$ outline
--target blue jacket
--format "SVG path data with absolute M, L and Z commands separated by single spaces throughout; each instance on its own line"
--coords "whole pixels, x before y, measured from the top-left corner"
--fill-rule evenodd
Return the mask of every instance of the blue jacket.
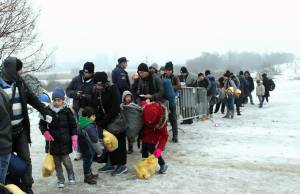
M 207 75 L 206 77 L 210 82 L 210 87 L 207 94 L 209 96 L 216 96 L 217 94 L 217 84 L 215 80 L 215 77 L 211 75 Z
M 112 82 L 116 85 L 119 90 L 120 94 L 127 90 L 130 90 L 130 83 L 128 75 L 128 73 L 119 65 L 118 64 L 112 72 Z
M 176 107 L 176 102 L 175 100 L 176 94 L 173 88 L 172 84 L 171 79 L 166 78 L 162 78 L 162 82 L 164 90 L 164 93 L 163 97 L 169 101 L 169 107 Z

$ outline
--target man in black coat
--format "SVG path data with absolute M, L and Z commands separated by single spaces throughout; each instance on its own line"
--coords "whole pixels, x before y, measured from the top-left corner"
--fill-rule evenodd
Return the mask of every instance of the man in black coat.
M 32 167 L 29 147 L 29 143 L 31 143 L 30 132 L 30 124 L 27 106 L 29 104 L 43 115 L 44 119 L 50 122 L 52 118 L 48 115 L 46 116 L 47 113 L 44 106 L 34 94 L 30 90 L 25 83 L 21 77 L 23 70 L 23 65 L 22 61 L 14 57 L 8 57 L 3 61 L 2 68 L 2 73 L 0 81 L 0 86 L 8 95 L 12 103 L 10 108 L 12 111 L 12 120 L 11 118 L 12 129 L 13 151 L 17 153 L 19 157 L 25 161 L 27 165 L 27 169 L 25 174 L 22 178 L 22 189 L 27 193 L 33 193 L 32 188 L 33 181 L 32 174 Z
M 109 124 L 117 117 L 120 112 L 121 97 L 118 89 L 116 85 L 111 85 L 105 72 L 97 72 L 94 77 L 95 86 L 92 99 L 92 105 L 96 110 L 96 123 L 99 128 L 106 129 Z M 108 159 L 107 164 L 103 167 L 98 170 L 102 172 L 113 171 L 112 174 L 113 176 L 122 174 L 128 171 L 126 165 L 127 161 L 126 138 L 126 131 L 113 135 L 115 135 L 118 141 L 118 147 L 115 151 L 107 153 L 108 155 Z M 116 166 L 116 168 L 113 167 Z
M 130 83 L 129 79 L 128 74 L 125 70 L 126 69 L 128 64 L 127 65 L 128 59 L 127 61 L 126 57 L 122 57 L 118 59 L 118 64 L 114 69 L 112 72 L 112 81 L 117 87 L 121 96 L 122 96 L 123 92 L 127 90 L 130 90 Z
M 5 181 L 8 168 L 12 150 L 12 145 L 11 126 L 11 117 L 10 119 L 11 114 L 9 98 L 2 88 L 0 88 L 0 184 L 5 184 Z
M 66 90 L 66 93 L 68 97 L 73 99 L 73 108 L 75 112 L 76 119 L 78 120 L 79 116 L 81 116 L 81 113 L 84 107 L 91 105 L 91 103 L 92 93 L 94 85 L 93 81 L 94 71 L 94 64 L 91 62 L 86 62 L 83 67 L 83 70 L 79 71 L 79 75 L 73 78 Z M 81 147 L 78 147 L 77 154 L 75 160 L 79 160 L 81 159 L 80 148 Z
M 250 99 L 251 104 L 254 105 L 252 94 L 252 93 L 254 89 L 254 83 L 253 79 L 250 74 L 249 71 L 245 71 L 244 76 L 245 74 L 245 78 L 248 82 L 248 88 L 249 92 L 248 95 Z
M 76 114 L 77 118 L 79 117 L 83 108 L 90 105 L 91 103 L 91 99 L 94 85 L 93 81 L 94 71 L 94 64 L 91 62 L 86 62 L 83 67 L 83 70 L 80 71 L 78 76 L 74 77 L 69 85 L 66 90 L 66 93 L 68 97 L 73 99 L 73 108 Z

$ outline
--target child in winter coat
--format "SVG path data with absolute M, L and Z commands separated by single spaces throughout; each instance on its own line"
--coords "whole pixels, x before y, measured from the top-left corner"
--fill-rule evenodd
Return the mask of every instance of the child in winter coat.
M 148 103 L 143 102 L 142 106 L 143 110 L 144 130 L 143 128 L 142 154 L 143 159 L 149 157 L 149 153 L 153 154 L 154 156 L 158 158 L 158 162 L 160 166 L 159 174 L 163 174 L 166 173 L 168 167 L 165 162 L 161 155 L 166 145 L 169 135 L 167 129 L 167 119 L 168 113 L 167 108 L 156 102 Z
M 94 154 L 96 153 L 98 156 L 102 154 L 103 150 L 103 145 L 101 139 L 98 137 L 102 137 L 102 130 L 98 130 L 98 128 L 95 123 L 96 118 L 95 113 L 95 111 L 90 107 L 85 107 L 82 112 L 82 116 L 79 117 L 79 126 L 78 133 L 79 137 L 78 140 L 83 160 L 84 182 L 90 184 L 96 184 L 97 182 L 98 174 L 93 174 L 91 170 L 91 166 L 93 161 Z
M 77 149 L 77 127 L 75 119 L 71 110 L 64 101 L 65 99 L 65 94 L 64 89 L 60 87 L 56 87 L 52 94 L 52 104 L 49 104 L 46 108 L 48 112 L 52 117 L 52 121 L 49 125 L 45 120 L 41 119 L 39 123 L 39 127 L 46 140 L 46 152 L 50 151 L 53 156 L 55 164 L 55 168 L 58 181 L 57 186 L 59 188 L 64 188 L 64 184 L 65 180 L 63 173 L 62 162 L 65 167 L 67 171 L 69 183 L 71 184 L 75 184 L 75 179 L 72 162 L 69 156 L 72 151 Z
M 133 96 L 131 92 L 129 91 L 124 91 L 122 95 L 122 104 L 120 106 L 122 110 L 122 107 L 130 104 L 134 104 L 135 106 L 135 103 L 133 103 Z M 128 149 L 127 153 L 130 154 L 134 153 L 133 152 L 133 141 L 129 138 L 127 136 L 128 144 Z
M 265 88 L 262 81 L 258 80 L 257 79 L 256 94 L 258 97 L 260 103 L 259 104 L 259 108 L 262 108 L 263 104 L 263 97 L 265 94 Z

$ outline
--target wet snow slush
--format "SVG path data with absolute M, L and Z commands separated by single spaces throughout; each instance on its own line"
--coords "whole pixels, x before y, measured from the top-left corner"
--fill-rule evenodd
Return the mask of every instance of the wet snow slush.
M 42 178 L 41 167 L 44 156 L 44 140 L 38 128 L 37 112 L 31 114 L 32 124 L 32 140 L 31 153 L 33 164 L 33 174 L 35 182 L 33 188 L 36 194 L 78 193 L 82 194 L 95 193 L 211 193 L 244 193 L 260 193 L 264 194 L 273 193 L 300 193 L 300 126 L 300 116 L 298 115 L 300 108 L 299 98 L 300 94 L 300 80 L 296 80 L 289 74 L 285 74 L 275 77 L 276 89 L 271 94 L 270 102 L 261 109 L 257 106 L 258 101 L 255 96 L 255 105 L 246 104 L 242 111 L 242 116 L 237 116 L 233 119 L 223 119 L 221 113 L 215 114 L 211 120 L 195 122 L 191 125 L 180 125 L 179 138 L 180 142 L 176 144 L 169 142 L 163 155 L 169 167 L 166 175 L 157 174 L 148 180 L 140 180 L 136 178 L 133 168 L 134 163 L 141 159 L 141 155 L 135 146 L 134 154 L 128 155 L 128 173 L 120 176 L 113 177 L 108 173 L 100 173 L 97 185 L 92 186 L 83 183 L 82 161 L 73 162 L 77 184 L 72 186 L 66 183 L 64 189 L 56 189 L 56 178 L 55 174 L 48 178 Z M 95 174 L 102 164 L 93 163 L 93 171 Z

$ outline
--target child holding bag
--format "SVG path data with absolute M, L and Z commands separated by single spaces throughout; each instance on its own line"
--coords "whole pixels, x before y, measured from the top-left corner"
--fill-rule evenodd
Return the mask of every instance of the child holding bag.
M 149 155 L 149 153 L 153 154 L 158 160 L 160 167 L 159 173 L 162 174 L 166 173 L 168 167 L 165 162 L 161 155 L 166 145 L 169 135 L 167 129 L 168 112 L 166 107 L 165 107 L 159 103 L 155 102 L 148 103 L 146 102 L 142 102 L 143 113 L 144 127 L 143 131 L 142 152 L 142 157 L 146 159 Z
M 55 168 L 58 181 L 57 186 L 59 188 L 64 188 L 64 184 L 65 180 L 63 173 L 62 162 L 65 167 L 67 171 L 68 176 L 69 184 L 75 184 L 75 177 L 71 160 L 69 154 L 72 153 L 72 150 L 77 150 L 77 127 L 75 119 L 71 110 L 64 101 L 65 99 L 65 93 L 64 89 L 60 87 L 56 87 L 53 91 L 52 96 L 52 104 L 47 105 L 47 110 L 52 117 L 52 121 L 49 125 L 45 120 L 41 119 L 39 123 L 39 127 L 46 140 L 46 152 L 50 151 L 50 154 L 53 155 L 54 160 L 55 164 Z

